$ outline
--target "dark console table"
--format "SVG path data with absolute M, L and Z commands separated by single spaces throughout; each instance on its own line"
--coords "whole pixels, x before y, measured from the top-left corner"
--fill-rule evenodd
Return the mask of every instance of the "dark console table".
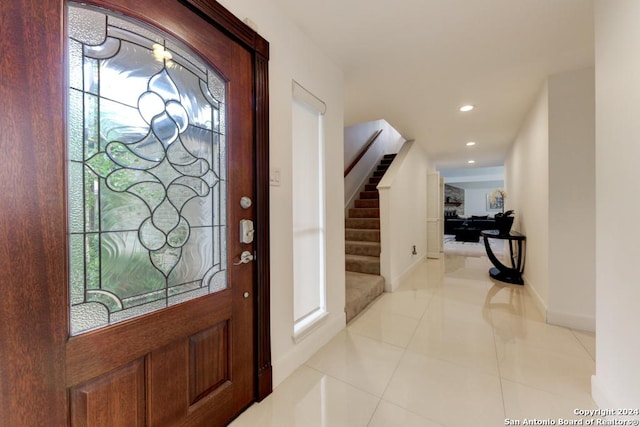
M 522 274 L 524 270 L 525 246 L 526 236 L 514 231 L 507 234 L 500 234 L 498 230 L 485 230 L 480 232 L 484 240 L 485 247 L 489 258 L 495 267 L 489 270 L 490 277 L 503 282 L 520 285 L 524 285 Z M 500 262 L 494 254 L 488 240 L 490 238 L 503 240 L 507 240 L 509 244 L 509 255 L 511 266 L 507 266 Z

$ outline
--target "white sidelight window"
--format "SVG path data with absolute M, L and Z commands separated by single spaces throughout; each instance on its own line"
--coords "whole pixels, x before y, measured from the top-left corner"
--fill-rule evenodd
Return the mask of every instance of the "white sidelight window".
M 299 339 L 326 315 L 325 230 L 324 145 L 323 118 L 326 108 L 325 103 L 294 81 L 293 86 L 292 118 L 293 138 L 293 220 L 294 324 L 294 338 Z

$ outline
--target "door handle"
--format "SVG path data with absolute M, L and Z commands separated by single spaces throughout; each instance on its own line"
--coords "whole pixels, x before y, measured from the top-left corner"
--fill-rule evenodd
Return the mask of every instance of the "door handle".
M 243 251 L 241 255 L 240 254 L 240 258 L 239 262 L 234 263 L 235 266 L 248 263 L 254 260 L 254 256 L 248 251 Z

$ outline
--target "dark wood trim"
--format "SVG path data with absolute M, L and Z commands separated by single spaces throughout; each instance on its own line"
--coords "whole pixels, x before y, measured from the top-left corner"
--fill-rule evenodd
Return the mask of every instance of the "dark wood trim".
M 269 248 L 270 242 L 269 225 L 269 112 L 268 59 L 258 52 L 255 56 L 256 131 L 256 197 L 258 202 L 256 206 L 256 216 L 261 226 L 257 227 L 256 232 L 257 263 L 256 268 L 256 322 L 257 344 L 256 348 L 257 372 L 257 382 L 256 399 L 260 401 L 270 394 L 272 389 L 272 374 L 270 340 L 270 261 Z
M 270 272 L 269 197 L 269 106 L 268 71 L 269 45 L 267 41 L 219 4 L 210 0 L 179 0 L 193 10 L 204 19 L 234 38 L 254 54 L 255 127 L 256 191 L 255 209 L 256 221 L 255 244 L 257 256 L 256 263 L 255 297 L 256 363 L 256 384 L 255 397 L 259 402 L 272 392 L 272 378 L 270 324 Z
M 65 92 L 64 87 L 63 2 L 59 0 L 13 0 L 0 2 L 2 26 L 0 72 L 2 83 L 0 87 L 0 215 L 0 286 L 2 293 L 0 317 L 0 424 L 10 426 L 67 426 L 68 399 L 65 384 L 64 347 L 67 327 L 66 216 L 65 202 L 59 196 L 65 185 L 64 102 Z
M 255 297 L 256 346 L 256 384 L 255 397 L 259 402 L 272 392 L 271 340 L 270 335 L 270 256 L 269 213 L 269 104 L 268 73 L 269 43 L 253 30 L 215 1 L 211 0 L 179 0 L 204 19 L 236 40 L 253 53 L 254 60 L 255 125 L 256 193 L 255 208 L 256 222 L 255 243 L 257 256 L 256 263 Z
M 371 147 L 378 137 L 383 130 L 384 129 L 380 129 L 373 134 L 368 141 L 355 158 L 346 169 L 344 172 L 344 177 L 346 177 L 361 159 Z
M 204 19 L 231 36 L 250 50 L 268 59 L 269 57 L 269 46 L 268 42 L 238 18 L 218 3 L 212 0 L 178 0 L 199 15 Z

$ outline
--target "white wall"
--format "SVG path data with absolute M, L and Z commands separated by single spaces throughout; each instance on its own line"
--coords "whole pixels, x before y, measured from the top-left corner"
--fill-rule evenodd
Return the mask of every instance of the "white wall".
M 380 195 L 381 239 L 381 274 L 385 279 L 385 290 L 389 292 L 394 290 L 399 284 L 426 255 L 427 247 L 427 173 L 429 169 L 429 162 L 421 146 L 411 141 L 404 144 L 391 166 L 377 187 Z M 412 249 L 415 244 L 417 255 L 412 255 Z
M 462 213 L 458 208 L 458 214 L 462 216 L 481 215 L 488 215 L 492 216 L 501 210 L 487 210 L 486 195 L 497 188 L 504 188 L 505 170 L 504 166 L 497 166 L 495 167 L 488 167 L 457 169 L 452 169 L 441 171 L 441 175 L 443 176 L 446 184 L 451 185 L 464 190 L 464 210 Z
M 271 328 L 273 375 L 274 386 L 278 384 L 345 326 L 344 222 L 343 167 L 344 87 L 342 71 L 294 25 L 290 22 L 276 4 L 270 0 L 219 0 L 223 5 L 242 20 L 248 18 L 257 24 L 257 31 L 270 42 L 269 80 L 270 104 L 270 167 L 281 169 L 281 186 L 271 186 Z M 326 163 L 325 185 L 328 190 L 326 202 L 327 252 L 327 309 L 329 314 L 318 328 L 297 344 L 292 341 L 293 317 L 292 214 L 294 201 L 292 197 L 292 80 L 296 81 L 322 99 L 327 105 L 327 111 L 324 117 L 326 149 L 325 153 Z
M 597 314 L 596 375 L 592 380 L 594 401 L 602 408 L 637 408 L 640 401 L 640 364 L 637 357 L 640 352 L 640 313 L 639 258 L 640 227 L 636 218 L 640 210 L 638 189 L 640 146 L 637 139 L 640 132 L 640 54 L 640 2 L 633 0 L 596 1 L 595 19 L 596 69 L 596 275 Z
M 526 235 L 526 264 L 524 279 L 527 287 L 532 293 L 539 307 L 546 311 L 549 295 L 548 283 L 549 273 L 548 251 L 549 245 L 548 231 L 549 227 L 549 205 L 548 192 L 549 186 L 548 153 L 549 141 L 548 118 L 548 86 L 545 82 L 526 118 L 508 154 L 505 164 L 505 189 L 507 193 L 505 209 L 515 209 L 515 219 L 513 229 Z
M 595 130 L 595 99 L 594 68 L 556 74 L 549 77 L 549 285 L 548 322 L 590 331 L 595 331 Z
M 384 154 L 397 153 L 405 140 L 400 133 L 385 120 L 376 120 L 345 127 L 344 132 L 344 169 L 346 169 L 357 156 L 374 132 L 383 130 L 371 147 L 352 170 L 344 179 L 345 208 L 353 207 L 353 202 L 358 196 L 364 185 Z
M 493 167 L 476 167 L 461 169 L 448 169 L 440 171 L 442 178 L 443 176 L 446 184 L 471 183 L 490 181 L 503 181 L 505 171 L 504 166 L 495 166 Z
M 506 188 L 508 196 L 505 209 L 514 209 L 516 214 L 514 228 L 527 236 L 526 270 L 524 276 L 526 284 L 549 323 L 591 331 L 595 330 L 595 197 L 595 173 L 594 70 L 590 68 L 553 75 L 545 82 L 517 137 L 506 162 Z
M 491 186 L 481 188 L 465 189 L 465 210 L 464 215 L 468 217 L 474 215 L 487 215 L 492 216 L 496 213 L 500 212 L 500 210 L 487 210 L 487 194 L 489 194 L 497 187 Z

